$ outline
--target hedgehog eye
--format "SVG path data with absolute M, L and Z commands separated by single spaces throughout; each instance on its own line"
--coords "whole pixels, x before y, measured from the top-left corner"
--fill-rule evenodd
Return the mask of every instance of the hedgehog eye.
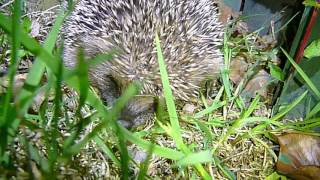
M 147 69 L 148 68 L 148 64 L 147 63 L 143 63 L 142 66 L 143 69 Z

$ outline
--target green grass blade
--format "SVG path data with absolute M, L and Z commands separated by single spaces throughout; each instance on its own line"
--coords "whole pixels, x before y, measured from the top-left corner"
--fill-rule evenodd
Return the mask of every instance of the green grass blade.
M 177 162 L 177 165 L 180 166 L 185 166 L 194 165 L 200 163 L 205 163 L 212 162 L 213 160 L 211 156 L 211 154 L 209 150 L 205 151 L 202 151 L 194 153 L 189 154 L 187 155 L 182 159 Z
M 209 107 L 199 112 L 194 115 L 194 118 L 201 118 L 208 114 L 212 113 L 215 110 L 221 107 L 222 107 L 228 103 L 226 101 L 222 101 L 221 103 L 221 101 L 217 102 L 213 101 L 212 105 Z
M 43 74 L 45 70 L 45 64 L 38 58 L 36 58 L 35 61 L 32 66 L 28 73 L 27 78 L 25 82 L 29 87 L 37 87 L 39 84 Z M 46 51 L 50 53 L 52 52 L 58 37 L 59 31 L 65 17 L 64 13 L 62 11 L 62 13 L 58 15 L 54 24 L 43 45 L 43 47 Z M 18 101 L 23 101 L 24 99 L 28 99 L 32 100 L 32 98 L 31 98 L 34 94 L 34 92 L 30 91 L 30 89 L 23 88 L 21 92 L 18 96 Z M 25 113 L 31 102 L 30 101 L 24 105 L 20 108 L 21 113 Z
M 241 118 L 246 118 L 250 116 L 257 107 L 260 99 L 260 97 L 261 96 L 257 95 L 252 102 L 247 110 L 243 111 L 242 116 L 241 114 Z
M 211 147 L 212 143 L 214 138 L 213 137 L 211 128 L 207 124 L 203 123 L 200 121 L 195 120 L 194 123 L 197 124 L 198 128 L 199 129 L 200 129 L 204 137 L 203 141 L 204 145 L 205 150 L 206 149 Z
M 257 126 L 251 129 L 250 132 L 252 135 L 255 132 L 261 131 L 267 127 L 270 123 L 271 122 L 277 121 L 285 115 L 291 110 L 299 103 L 300 103 L 302 99 L 304 99 L 308 92 L 309 91 L 305 91 L 303 94 L 296 99 L 289 105 L 271 118 L 270 119 L 268 122 Z M 248 137 L 248 136 L 247 132 L 243 137 Z
M 303 79 L 306 83 L 307 85 L 316 96 L 319 101 L 320 99 L 320 92 L 316 87 L 311 80 L 306 74 L 292 58 L 282 47 L 281 49 L 287 58 Z
M 19 59 L 18 52 L 20 48 L 20 36 L 19 36 L 21 29 L 20 19 L 21 15 L 21 7 L 22 5 L 20 0 L 16 0 L 15 2 L 14 0 L 14 10 L 12 18 L 13 23 L 7 24 L 6 25 L 11 27 L 12 31 L 11 36 L 11 58 L 8 75 L 9 75 L 9 83 L 3 106 L 2 118 L 0 118 L 0 127 L 4 125 L 6 123 L 11 123 L 15 120 L 13 116 L 13 118 L 9 118 L 9 114 L 11 107 L 10 102 L 12 98 L 13 93 L 12 95 L 14 84 L 14 77 L 16 73 L 18 67 L 17 67 L 19 63 Z
M 225 176 L 227 176 L 227 179 L 231 180 L 235 180 L 237 179 L 234 173 L 227 167 L 221 163 L 221 159 L 220 161 L 219 158 L 217 156 L 213 156 L 214 160 L 214 164 L 220 169 Z
M 35 147 L 31 144 L 28 141 L 25 136 L 19 136 L 19 140 L 24 146 L 28 154 L 27 158 L 28 158 L 30 162 L 31 160 L 36 162 L 36 163 L 40 165 L 42 172 L 48 173 L 49 172 L 49 168 L 48 161 L 47 159 L 43 157 L 39 154 L 40 150 L 36 147 Z
M 161 78 L 163 87 L 164 95 L 165 98 L 168 111 L 170 120 L 170 123 L 172 127 L 172 136 L 178 148 L 182 150 L 185 153 L 190 153 L 190 151 L 183 142 L 183 140 L 181 134 L 181 129 L 179 123 L 178 116 L 176 110 L 175 104 L 173 98 L 173 94 L 171 89 L 170 86 L 168 75 L 165 64 L 162 51 L 161 49 L 160 40 L 158 34 L 156 34 L 155 38 L 157 54 Z M 202 177 L 206 179 L 210 179 L 209 175 L 200 164 L 196 164 L 195 166 L 198 171 Z
M 231 57 L 232 51 L 229 47 L 227 41 L 228 41 L 228 37 L 227 33 L 224 33 L 224 45 L 223 49 L 224 55 L 224 67 L 221 72 L 222 77 L 223 85 L 225 89 L 225 92 L 228 98 L 230 99 L 232 96 L 231 90 L 232 90 L 231 84 L 229 78 L 229 74 L 230 66 L 229 68 Z
M 152 154 L 154 146 L 152 146 L 148 149 L 147 156 L 147 157 L 145 161 L 141 164 L 139 173 L 137 179 L 138 180 L 144 180 L 146 175 L 147 175 L 148 167 L 150 163 L 151 157 L 152 159 Z
M 57 161 L 57 157 L 59 156 L 59 144 L 58 140 L 59 136 L 58 128 L 59 130 L 58 123 L 61 112 L 62 94 L 61 88 L 62 84 L 62 76 L 63 66 L 61 60 L 60 61 L 56 61 L 59 63 L 58 76 L 56 76 L 55 86 L 54 88 L 55 92 L 55 96 L 53 102 L 54 106 L 52 119 L 50 125 L 49 123 L 50 127 L 48 130 L 48 135 L 46 143 L 46 145 L 48 149 L 48 154 L 49 168 L 51 173 L 54 173 L 54 168 Z
M 9 28 L 13 29 L 11 36 L 11 57 L 8 75 L 9 77 L 9 82 L 8 86 L 7 91 L 4 98 L 4 102 L 1 101 L 0 108 L 1 106 L 0 113 L 0 134 L 2 138 L 0 145 L 0 164 L 7 157 L 5 151 L 7 151 L 7 146 L 12 140 L 16 130 L 18 128 L 19 122 L 16 115 L 17 108 L 11 105 L 11 102 L 13 94 L 14 82 L 14 78 L 16 74 L 20 59 L 18 53 L 20 46 L 21 40 L 19 35 L 21 28 L 20 22 L 21 12 L 21 5 L 22 5 L 20 0 L 16 0 L 14 3 L 14 10 L 12 18 L 12 24 L 7 24 Z
M 171 91 L 168 75 L 164 61 L 164 60 L 162 52 L 160 45 L 160 40 L 158 36 L 158 34 L 156 34 L 156 45 L 158 60 L 160 71 L 163 88 L 165 100 L 166 100 L 167 107 L 170 118 L 170 122 L 173 129 L 173 137 L 176 143 L 178 148 L 181 149 L 184 147 L 183 142 L 180 130 L 181 129 L 179 123 L 178 116 L 176 112 L 176 108 L 174 103 L 172 89 Z
M 173 160 L 178 160 L 184 157 L 184 155 L 182 152 L 178 151 L 168 148 L 153 144 L 152 143 L 137 137 L 138 136 L 133 135 L 131 132 L 124 128 L 121 128 L 121 132 L 125 134 L 126 139 L 144 149 L 147 150 L 152 146 L 153 146 L 153 154 L 157 155 L 161 157 L 167 158 Z
M 246 124 L 251 123 L 252 121 L 252 118 L 248 118 L 251 114 L 256 108 L 259 102 L 260 96 L 257 95 L 249 107 L 248 110 L 244 111 L 239 119 L 236 120 L 228 130 L 220 139 L 216 147 L 223 143 L 223 142 L 227 140 L 227 139 L 230 135 L 235 133 L 237 129 L 238 129 L 242 127 Z M 263 121 L 263 118 L 262 118 L 258 117 L 260 118 L 254 119 L 257 121 Z M 216 149 L 215 147 L 214 149 Z
M 85 50 L 81 49 L 80 50 L 77 57 L 78 61 L 76 69 L 78 76 L 77 76 L 79 80 L 80 92 L 79 102 L 78 115 L 80 115 L 81 108 L 83 107 L 87 98 L 88 91 L 90 86 L 89 81 L 88 73 L 89 69 L 88 70 L 88 65 L 85 60 L 84 55 L 84 51 Z
M 285 108 L 278 113 L 279 114 L 274 115 L 271 119 L 272 121 L 276 121 L 278 120 L 285 115 L 292 109 L 307 95 L 308 91 L 306 91 L 296 99 L 290 104 Z
M 120 130 L 120 125 L 117 125 L 116 128 L 116 134 L 118 138 L 119 144 L 120 153 L 121 171 L 121 179 L 129 179 L 129 161 L 130 161 L 128 152 L 126 140 L 124 135 Z
M 120 167 L 120 163 L 119 159 L 115 156 L 111 149 L 102 141 L 100 137 L 96 136 L 95 138 L 94 136 L 94 140 L 96 143 L 107 156 L 119 167 Z
M 286 28 L 287 28 L 288 24 L 292 22 L 295 17 L 298 17 L 296 16 L 300 14 L 300 12 L 297 12 L 288 20 L 278 29 L 273 33 L 276 34 Z
M 310 119 L 311 117 L 315 115 L 319 112 L 320 112 L 320 102 L 318 103 L 317 103 L 311 111 L 306 115 L 306 119 Z

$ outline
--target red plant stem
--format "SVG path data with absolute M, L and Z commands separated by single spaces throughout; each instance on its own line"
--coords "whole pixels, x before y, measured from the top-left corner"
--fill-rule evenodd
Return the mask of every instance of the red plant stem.
M 299 48 L 295 56 L 295 61 L 298 65 L 299 64 L 301 60 L 304 53 L 304 48 L 305 50 L 306 45 L 311 34 L 312 28 L 314 25 L 316 21 L 316 19 L 318 12 L 318 8 L 313 8 L 312 14 L 306 29 L 306 31 L 303 37 L 303 38 L 300 43 Z

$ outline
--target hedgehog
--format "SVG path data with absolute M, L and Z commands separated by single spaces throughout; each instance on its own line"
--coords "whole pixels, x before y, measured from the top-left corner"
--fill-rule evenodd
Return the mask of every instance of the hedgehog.
M 78 49 L 82 48 L 86 57 L 93 57 L 99 54 L 109 52 L 115 49 L 120 49 L 119 53 L 114 56 L 112 60 L 105 61 L 89 69 L 90 84 L 98 90 L 103 101 L 108 105 L 113 105 L 116 100 L 131 82 L 141 82 L 141 93 L 128 102 L 118 119 L 127 127 L 139 125 L 154 116 L 156 97 L 162 97 L 163 93 L 155 45 L 155 35 L 159 34 L 161 45 L 170 83 L 175 99 L 187 102 L 198 96 L 201 85 L 208 80 L 217 79 L 219 73 L 223 63 L 223 56 L 220 50 L 223 40 L 223 26 L 219 21 L 218 5 L 217 0 L 80 0 L 75 6 L 74 10 L 67 19 L 63 29 L 64 41 L 63 62 L 69 69 L 76 66 Z

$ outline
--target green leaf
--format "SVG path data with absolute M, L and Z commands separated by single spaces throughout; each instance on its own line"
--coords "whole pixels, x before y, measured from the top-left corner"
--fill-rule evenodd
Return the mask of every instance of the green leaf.
M 111 149 L 104 143 L 100 137 L 96 136 L 95 135 L 94 140 L 96 143 L 105 154 L 119 167 L 120 167 L 120 163 L 119 159 L 115 156 Z
M 178 167 L 179 166 L 183 166 L 194 165 L 198 163 L 204 163 L 211 162 L 213 160 L 211 156 L 211 152 L 208 150 L 206 151 L 202 151 L 195 153 L 193 153 L 189 154 L 182 159 L 177 162 Z
M 318 39 L 314 41 L 304 50 L 304 56 L 309 59 L 313 58 L 314 57 L 320 56 L 320 39 Z
M 283 81 L 284 81 L 284 77 L 285 77 L 282 70 L 281 69 L 281 68 L 271 63 L 269 63 L 270 72 L 271 76 L 278 80 Z
M 24 16 L 26 17 L 22 18 L 22 27 L 25 32 L 29 33 L 31 30 L 31 25 L 32 23 L 29 17 L 28 16 Z
M 315 0 L 306 0 L 302 3 L 306 6 L 310 6 L 319 8 L 320 7 L 320 3 L 319 3 Z
M 271 175 L 267 176 L 265 180 L 286 180 L 288 179 L 284 176 L 280 175 L 276 172 L 273 172 Z

